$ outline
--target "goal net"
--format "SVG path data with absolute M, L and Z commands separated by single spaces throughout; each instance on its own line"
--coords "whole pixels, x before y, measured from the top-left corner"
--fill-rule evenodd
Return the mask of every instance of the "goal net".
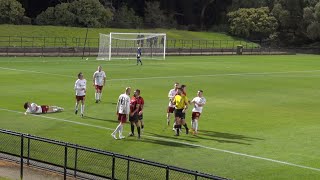
M 137 50 L 139 46 L 141 49 L 141 59 L 158 59 L 163 60 L 165 59 L 166 39 L 166 33 L 118 33 L 112 32 L 109 34 L 100 34 L 99 43 L 99 52 L 96 60 L 126 59 L 135 59 L 137 56 Z

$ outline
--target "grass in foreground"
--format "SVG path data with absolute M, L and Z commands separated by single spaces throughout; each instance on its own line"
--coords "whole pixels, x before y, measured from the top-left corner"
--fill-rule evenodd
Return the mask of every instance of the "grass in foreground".
M 319 146 L 317 142 L 320 127 L 318 121 L 320 104 L 318 100 L 320 86 L 318 82 L 320 74 L 319 63 L 319 56 L 307 55 L 296 56 L 227 56 L 205 57 L 169 57 L 164 61 L 144 61 L 144 66 L 136 66 L 134 61 L 96 61 L 91 58 L 87 61 L 75 58 L 0 58 L 0 82 L 3 86 L 0 90 L 0 127 L 6 129 L 22 132 L 97 148 L 168 164 L 196 170 L 234 179 L 320 179 Z M 176 81 L 187 85 L 188 97 L 193 99 L 198 89 L 203 89 L 207 102 L 199 123 L 200 132 L 199 136 L 185 135 L 177 138 L 173 136 L 172 128 L 166 126 L 167 93 Z M 115 113 L 115 104 L 119 95 L 123 92 L 126 86 L 140 89 L 146 103 L 144 116 L 146 128 L 141 141 L 129 137 L 124 140 L 116 141 L 109 135 L 117 125 Z M 22 104 L 27 100 L 41 104 L 58 105 L 63 107 L 67 110 L 62 113 L 44 115 L 47 117 L 53 117 L 103 127 L 97 128 L 49 119 L 39 116 L 25 116 L 17 112 L 23 112 Z M 73 87 L 78 71 L 83 72 L 88 82 L 88 86 L 85 118 L 74 115 L 74 94 Z M 106 72 L 108 80 L 103 93 L 103 101 L 99 104 L 94 104 L 94 90 L 91 84 L 93 72 L 100 63 Z M 187 122 L 190 127 L 191 107 L 187 114 Z M 126 136 L 130 128 L 126 124 L 125 129 Z

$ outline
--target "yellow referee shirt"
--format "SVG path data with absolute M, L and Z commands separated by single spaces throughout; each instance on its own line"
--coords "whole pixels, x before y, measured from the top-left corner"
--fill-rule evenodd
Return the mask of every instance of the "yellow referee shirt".
M 184 109 L 184 108 L 188 103 L 188 98 L 185 96 L 177 95 L 174 97 L 174 101 L 172 102 L 175 102 L 176 109 Z

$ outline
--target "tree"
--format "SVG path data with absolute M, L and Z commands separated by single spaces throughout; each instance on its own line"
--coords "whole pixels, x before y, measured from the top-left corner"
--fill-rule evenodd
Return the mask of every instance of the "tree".
M 271 34 L 275 33 L 278 25 L 276 18 L 270 14 L 270 11 L 268 7 L 263 7 L 261 8 L 251 8 L 247 9 L 243 8 L 239 9 L 239 10 L 228 13 L 229 20 L 230 24 L 230 30 L 231 34 L 242 37 L 246 38 L 255 39 L 261 39 L 268 38 Z
M 147 27 L 155 28 L 160 27 L 166 27 L 167 25 L 168 20 L 165 14 L 164 13 L 160 8 L 160 3 L 155 1 L 156 2 L 146 2 L 145 13 L 145 23 Z
M 10 24 L 19 24 L 23 22 L 24 14 L 25 10 L 19 2 L 15 0 L 0 0 L 0 23 L 3 24 L 7 23 Z
M 318 22 L 314 22 L 310 24 L 307 28 L 307 34 L 308 38 L 312 39 L 310 40 L 319 41 L 320 39 L 320 23 Z
M 50 7 L 45 11 L 38 15 L 36 19 L 36 23 L 42 25 L 60 25 L 69 26 L 92 27 L 106 27 L 111 20 L 113 15 L 110 10 L 103 7 L 98 0 L 77 0 L 70 3 L 65 3 L 59 4 L 54 7 Z
M 113 15 L 110 9 L 106 9 L 99 1 L 100 0 L 78 0 L 71 3 L 70 4 L 70 9 L 71 13 L 75 14 L 77 18 L 76 19 L 76 24 L 83 27 L 106 27 L 111 20 L 111 19 Z
M 304 8 L 303 19 L 304 25 L 306 28 L 305 33 L 307 37 L 311 40 L 315 41 L 320 40 L 320 1 L 316 2 L 313 1 L 309 2 L 309 6 Z
M 125 28 L 137 28 L 142 26 L 143 22 L 142 18 L 138 16 L 136 16 L 134 10 L 131 8 L 127 8 L 129 7 L 125 4 L 119 9 L 118 9 L 114 15 L 114 18 L 113 23 L 116 27 Z

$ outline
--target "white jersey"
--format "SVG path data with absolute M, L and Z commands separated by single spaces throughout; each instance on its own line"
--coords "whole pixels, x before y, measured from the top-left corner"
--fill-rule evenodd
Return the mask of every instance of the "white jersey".
M 201 106 L 198 106 L 198 104 L 204 105 L 206 103 L 206 99 L 203 97 L 196 97 L 190 102 L 195 102 L 194 107 L 192 110 L 192 112 L 198 112 L 202 113 L 203 107 L 204 106 L 199 107 Z
M 97 71 L 93 74 L 94 82 L 95 80 L 95 85 L 102 86 L 104 85 L 104 78 L 106 78 L 106 75 L 104 71 L 99 71 L 101 72 Z
M 37 114 L 41 114 L 42 112 L 42 110 L 41 106 L 38 105 L 34 103 L 31 103 L 30 107 L 27 108 L 26 113 Z
M 173 99 L 177 93 L 178 91 L 179 90 L 171 89 L 168 94 L 169 101 L 169 105 L 167 106 L 171 107 L 175 107 L 175 106 L 171 101 L 172 99 L 173 101 Z
M 76 81 L 74 87 L 76 96 L 85 96 L 86 92 L 86 79 L 79 79 L 77 80 Z M 83 89 L 84 87 L 84 91 Z
M 130 97 L 126 94 L 121 94 L 118 99 L 117 108 L 118 113 L 121 114 L 129 114 L 130 110 Z

